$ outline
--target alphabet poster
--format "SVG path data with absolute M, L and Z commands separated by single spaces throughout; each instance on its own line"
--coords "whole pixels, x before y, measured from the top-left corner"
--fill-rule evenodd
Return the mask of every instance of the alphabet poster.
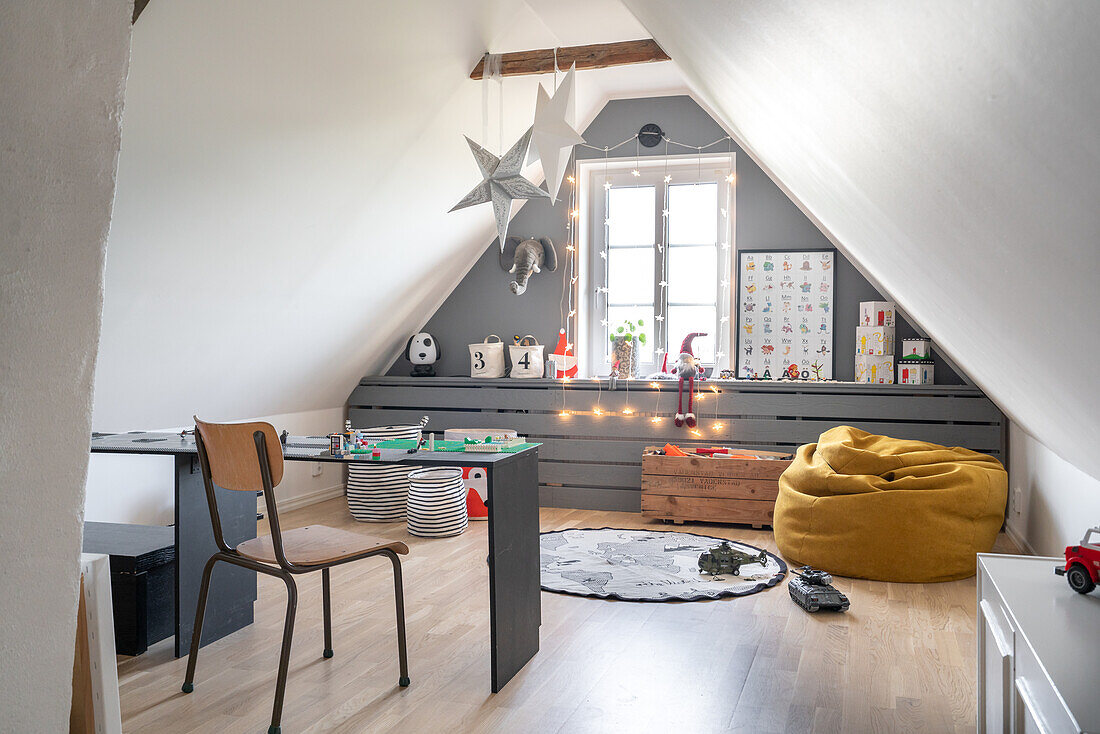
M 742 379 L 778 379 L 825 380 L 833 377 L 833 319 L 835 250 L 781 252 L 740 251 L 737 376 Z

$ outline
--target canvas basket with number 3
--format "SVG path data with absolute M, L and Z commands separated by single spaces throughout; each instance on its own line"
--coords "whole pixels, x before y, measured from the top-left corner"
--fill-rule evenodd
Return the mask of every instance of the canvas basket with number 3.
M 476 378 L 497 378 L 505 376 L 504 344 L 498 335 L 491 334 L 481 343 L 469 344 L 470 360 L 470 376 Z M 489 340 L 496 338 L 495 342 Z
M 544 365 L 545 361 L 544 348 L 532 335 L 527 335 L 514 344 L 508 346 L 510 362 L 512 366 L 510 376 L 514 378 L 541 378 L 544 374 Z

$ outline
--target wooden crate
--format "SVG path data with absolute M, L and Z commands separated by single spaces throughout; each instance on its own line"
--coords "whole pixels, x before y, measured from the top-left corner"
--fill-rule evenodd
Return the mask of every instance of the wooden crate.
M 688 521 L 700 521 L 751 524 L 755 529 L 771 524 L 778 491 L 778 477 L 791 463 L 791 454 L 759 451 L 740 452 L 777 457 L 771 460 L 720 458 L 692 455 L 685 457 L 659 455 L 655 447 L 650 447 L 642 457 L 641 507 L 643 516 L 669 520 L 679 524 Z

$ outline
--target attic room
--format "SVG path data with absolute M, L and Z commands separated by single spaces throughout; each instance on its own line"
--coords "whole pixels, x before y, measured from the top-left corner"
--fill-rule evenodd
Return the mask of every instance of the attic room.
M 215 2 L 210 0 L 45 0 L 0 6 L 0 493 L 0 579 L 0 732 L 1094 732 L 1100 732 L 1100 400 L 1092 371 L 1100 359 L 1100 91 L 1100 7 L 1083 0 L 900 3 L 616 0 Z

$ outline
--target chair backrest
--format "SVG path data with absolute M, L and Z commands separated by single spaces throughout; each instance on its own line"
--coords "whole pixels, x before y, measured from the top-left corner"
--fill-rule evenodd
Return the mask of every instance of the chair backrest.
M 201 439 L 206 453 L 212 480 L 216 485 L 226 489 L 242 491 L 257 491 L 264 490 L 254 433 L 261 430 L 264 434 L 268 461 L 270 468 L 272 486 L 277 486 L 283 477 L 283 458 L 281 442 L 273 426 L 265 422 L 222 424 L 204 422 L 195 417 L 196 431 Z

